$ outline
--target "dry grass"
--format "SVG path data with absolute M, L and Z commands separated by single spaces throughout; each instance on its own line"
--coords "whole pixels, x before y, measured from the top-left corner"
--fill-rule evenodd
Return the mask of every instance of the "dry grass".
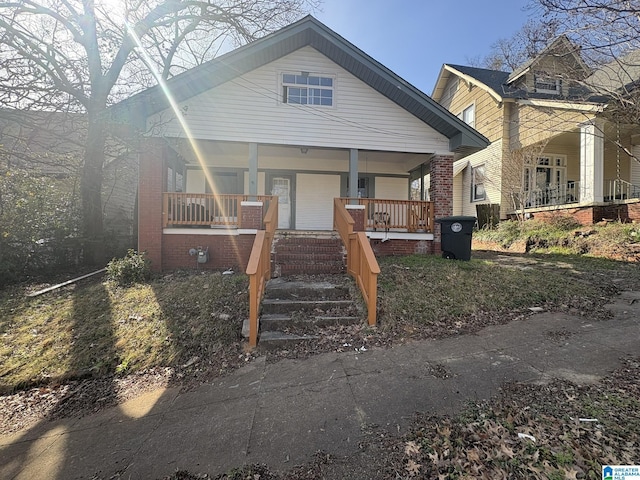
M 127 373 L 161 365 L 177 365 L 197 356 L 205 356 L 226 345 L 238 341 L 242 322 L 247 314 L 247 281 L 245 275 L 181 274 L 168 275 L 147 283 L 120 289 L 104 281 L 71 287 L 35 298 L 26 298 L 24 289 L 16 288 L 0 292 L 0 333 L 2 340 L 0 351 L 0 391 L 7 392 L 34 384 L 58 382 L 66 379 Z

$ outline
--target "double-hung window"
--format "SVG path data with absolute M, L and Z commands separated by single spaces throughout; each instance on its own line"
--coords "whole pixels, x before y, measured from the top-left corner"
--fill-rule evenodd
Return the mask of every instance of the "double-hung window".
M 304 72 L 300 74 L 282 74 L 283 96 L 283 103 L 302 105 L 334 106 L 334 78 L 329 76 L 323 76 L 311 74 Z
M 485 165 L 484 164 L 472 168 L 472 179 L 471 200 L 472 202 L 481 201 L 486 199 L 485 182 Z
M 458 117 L 466 123 L 473 128 L 475 128 L 475 104 L 472 104 L 463 110 L 458 116 Z

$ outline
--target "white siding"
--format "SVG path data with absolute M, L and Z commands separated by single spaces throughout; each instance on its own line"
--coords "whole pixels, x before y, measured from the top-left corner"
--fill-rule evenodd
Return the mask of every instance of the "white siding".
M 635 157 L 635 159 L 631 159 L 631 177 L 630 183 L 636 186 L 640 186 L 640 164 L 637 159 L 640 159 L 640 145 L 632 146 L 632 152 Z
M 333 199 L 340 196 L 340 175 L 310 174 L 298 174 L 296 177 L 296 212 L 295 223 L 296 230 L 333 230 Z
M 463 215 L 463 177 L 466 169 L 453 178 L 453 215 Z
M 501 218 L 505 218 L 506 214 L 510 207 L 506 202 L 502 203 L 502 140 L 492 143 L 488 148 L 464 158 L 469 161 L 469 166 L 457 177 L 462 177 L 461 181 L 454 182 L 454 211 L 456 207 L 456 197 L 461 203 L 461 214 L 464 215 L 476 216 L 476 205 L 481 204 L 501 204 Z M 485 185 L 486 199 L 482 201 L 471 202 L 471 196 L 472 168 L 485 164 Z M 458 190 L 455 189 L 458 184 Z
M 380 199 L 403 200 L 408 200 L 408 178 L 375 177 L 375 197 Z
M 449 151 L 448 139 L 340 67 L 311 47 L 306 47 L 188 100 L 179 106 L 194 138 L 309 146 L 351 148 L 393 151 L 445 153 Z M 282 73 L 304 71 L 335 76 L 334 107 L 304 106 L 281 103 L 282 88 L 279 80 Z M 172 111 L 165 111 L 149 119 L 149 126 L 157 126 L 155 130 L 165 136 L 186 137 Z

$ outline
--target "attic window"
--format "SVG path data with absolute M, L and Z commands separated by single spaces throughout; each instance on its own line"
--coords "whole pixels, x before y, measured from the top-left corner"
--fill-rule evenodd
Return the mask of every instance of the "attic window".
M 334 78 L 327 76 L 312 75 L 306 72 L 299 74 L 282 74 L 283 98 L 283 103 L 302 105 L 310 105 L 333 106 Z
M 535 91 L 538 93 L 544 93 L 558 95 L 562 92 L 562 82 L 561 78 L 556 77 L 548 75 L 543 72 L 538 72 L 534 75 L 534 79 Z

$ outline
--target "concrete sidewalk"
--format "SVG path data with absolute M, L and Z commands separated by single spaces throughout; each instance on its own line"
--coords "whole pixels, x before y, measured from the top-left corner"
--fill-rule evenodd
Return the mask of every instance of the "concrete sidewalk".
M 52 422 L 44 421 L 28 430 L 0 439 L 0 479 L 159 478 L 181 469 L 215 475 L 246 463 L 266 463 L 271 469 L 285 469 L 310 460 L 318 449 L 341 456 L 356 451 L 364 427 L 373 423 L 402 433 L 417 411 L 438 414 L 455 414 L 466 401 L 484 399 L 496 394 L 500 386 L 508 381 L 545 382 L 557 377 L 580 383 L 596 381 L 619 366 L 622 356 L 637 356 L 640 333 L 640 292 L 625 292 L 609 305 L 614 318 L 595 322 L 571 315 L 542 313 L 502 326 L 487 327 L 476 335 L 465 335 L 441 340 L 417 342 L 395 348 L 325 354 L 302 360 L 285 360 L 271 365 L 260 359 L 217 382 L 180 395 L 176 389 L 160 390 L 90 417 Z

